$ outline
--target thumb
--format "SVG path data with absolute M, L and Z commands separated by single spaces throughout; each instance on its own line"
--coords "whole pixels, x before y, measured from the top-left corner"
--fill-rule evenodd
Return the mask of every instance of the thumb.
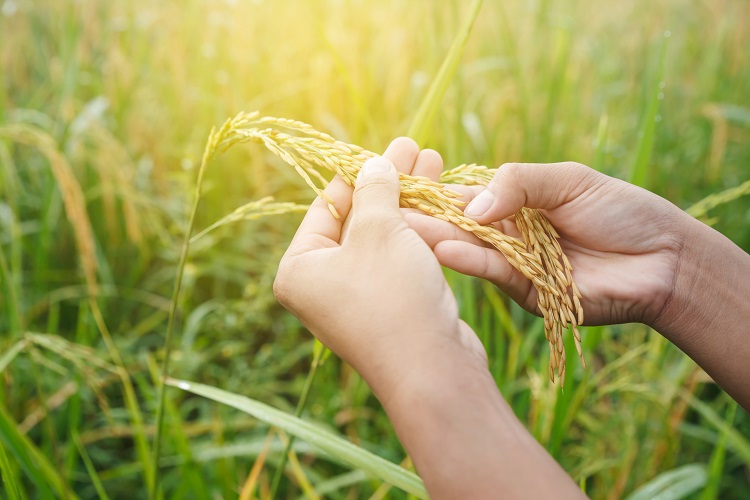
M 554 209 L 575 199 L 603 178 L 604 175 L 584 165 L 572 162 L 537 164 L 510 163 L 502 165 L 484 191 L 478 194 L 463 211 L 465 215 L 474 219 L 482 225 L 500 221 L 514 214 L 522 207 L 549 209 Z
M 394 217 L 400 217 L 399 204 L 400 187 L 398 174 L 394 165 L 388 158 L 378 156 L 371 158 L 364 163 L 356 180 L 352 206 L 353 216 L 352 225 L 356 224 L 358 220 L 386 219 Z

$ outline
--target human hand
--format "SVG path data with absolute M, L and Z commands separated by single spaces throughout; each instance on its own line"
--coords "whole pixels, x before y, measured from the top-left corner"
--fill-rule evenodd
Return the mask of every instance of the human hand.
M 587 325 L 638 322 L 653 325 L 668 302 L 676 277 L 688 216 L 668 201 L 643 189 L 600 173 L 581 164 L 568 162 L 553 164 L 507 164 L 502 166 L 486 189 L 482 186 L 452 186 L 468 203 L 464 213 L 483 224 L 492 224 L 504 233 L 519 237 L 513 216 L 521 207 L 539 208 L 560 234 L 560 244 L 574 268 L 573 277 L 583 296 L 582 302 Z M 538 314 L 536 291 L 529 280 L 513 268 L 502 255 L 485 242 L 449 223 L 419 214 L 407 214 L 407 221 L 433 249 L 440 263 L 462 273 L 484 278 L 496 284 L 525 309 Z
M 332 199 L 341 218 L 335 219 L 322 198 L 315 199 L 280 264 L 273 288 L 278 300 L 297 317 L 321 342 L 354 367 L 367 381 L 381 400 L 391 396 L 392 388 L 403 383 L 408 371 L 450 352 L 450 359 L 459 360 L 465 353 L 469 363 L 481 364 L 486 371 L 486 356 L 480 342 L 468 326 L 459 320 L 456 301 L 431 250 L 405 221 L 399 208 L 399 187 L 397 171 L 409 174 L 436 177 L 442 169 L 442 160 L 436 152 L 428 150 L 421 151 L 411 139 L 402 138 L 394 140 L 384 155 L 367 161 L 353 189 L 337 176 L 324 191 Z
M 432 498 L 484 498 L 496 495 L 581 498 L 581 491 L 525 429 L 502 398 L 488 369 L 484 349 L 473 331 L 459 319 L 456 301 L 430 248 L 403 219 L 415 210 L 399 209 L 399 186 L 397 172 L 436 178 L 443 167 L 440 156 L 431 150 L 420 151 L 411 139 L 395 139 L 383 156 L 366 162 L 354 190 L 338 177 L 325 189 L 342 218 L 337 220 L 320 197 L 313 203 L 280 264 L 274 288 L 277 298 L 324 344 L 350 364 L 362 375 L 381 401 Z M 511 455 L 501 450 L 515 450 Z
M 486 497 L 502 492 L 508 496 L 581 497 L 582 493 L 523 427 L 503 400 L 487 370 L 485 351 L 469 327 L 458 319 L 456 302 L 437 263 L 495 282 L 528 310 L 536 311 L 535 289 L 499 253 L 452 225 L 412 211 L 406 213 L 407 224 L 398 208 L 399 191 L 396 170 L 437 179 L 442 164 L 437 153 L 419 150 L 412 140 L 400 139 L 393 142 L 382 159 L 369 160 L 354 192 L 338 177 L 325 189 L 343 219 L 335 219 L 321 198 L 312 205 L 280 265 L 274 289 L 277 296 L 322 342 L 357 369 L 377 394 L 433 497 Z M 700 224 L 660 197 L 577 164 L 566 163 L 550 165 L 509 164 L 501 168 L 486 191 L 480 187 L 453 187 L 474 203 L 465 210 L 481 224 L 493 223 L 506 234 L 519 236 L 511 216 L 523 206 L 542 209 L 562 237 L 560 241 L 574 268 L 574 277 L 583 295 L 587 324 L 639 321 L 655 324 L 699 363 L 747 409 L 749 398 L 746 331 L 748 279 L 733 287 L 726 286 L 734 276 L 750 276 L 750 257 L 717 233 Z M 497 452 L 512 449 L 514 454 Z

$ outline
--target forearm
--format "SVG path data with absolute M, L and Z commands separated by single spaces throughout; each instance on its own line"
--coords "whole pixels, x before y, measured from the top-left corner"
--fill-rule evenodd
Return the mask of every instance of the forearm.
M 671 298 L 653 326 L 692 358 L 728 393 L 750 412 L 750 256 L 724 236 L 707 226 L 694 220 L 686 222 L 686 238 Z
M 485 365 L 470 355 L 466 355 L 454 352 L 435 352 L 416 358 L 403 383 L 391 394 L 379 395 L 401 441 L 410 455 L 432 498 L 580 498 L 584 496 L 567 474 L 535 440 L 518 420 L 500 394 Z

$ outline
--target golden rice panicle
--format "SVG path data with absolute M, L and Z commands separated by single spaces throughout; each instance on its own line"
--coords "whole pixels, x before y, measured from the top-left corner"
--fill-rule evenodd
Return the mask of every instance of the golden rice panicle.
M 566 360 L 563 337 L 563 330 L 571 327 L 578 354 L 584 366 L 578 326 L 584 321 L 580 293 L 573 280 L 573 268 L 559 245 L 557 232 L 539 210 L 523 208 L 514 216 L 522 238 L 509 237 L 493 226 L 480 224 L 463 214 L 460 194 L 453 191 L 445 184 L 487 185 L 497 170 L 474 164 L 465 164 L 443 172 L 438 183 L 423 177 L 399 174 L 401 187 L 400 204 L 404 207 L 418 209 L 433 217 L 450 222 L 491 244 L 506 257 L 510 264 L 532 282 L 538 294 L 538 308 L 544 319 L 545 334 L 550 348 L 549 378 L 554 382 L 557 376 L 564 385 Z M 377 155 L 358 146 L 341 142 L 306 123 L 294 120 L 259 115 L 255 112 L 239 114 L 211 133 L 204 155 L 204 159 L 235 144 L 246 142 L 260 143 L 295 169 L 310 187 L 320 196 L 328 201 L 331 212 L 339 217 L 333 203 L 322 190 L 327 183 L 320 171 L 325 170 L 338 174 L 349 184 L 353 185 L 361 166 L 367 159 Z

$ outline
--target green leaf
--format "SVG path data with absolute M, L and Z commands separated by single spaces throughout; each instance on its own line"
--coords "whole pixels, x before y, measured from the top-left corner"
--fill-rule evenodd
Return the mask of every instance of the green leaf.
M 640 126 L 638 144 L 629 182 L 648 189 L 648 171 L 656 130 L 657 119 L 661 101 L 663 97 L 663 80 L 665 72 L 667 49 L 670 32 L 665 32 L 660 51 L 656 77 L 655 82 L 651 83 L 652 89 L 648 104 Z
M 16 343 L 1 356 L 0 357 L 0 373 L 2 373 L 21 351 L 26 348 L 28 342 L 24 339 Z
M 401 467 L 355 445 L 340 437 L 311 423 L 249 398 L 205 385 L 176 379 L 167 379 L 166 384 L 193 393 L 238 409 L 268 424 L 276 427 L 296 437 L 304 440 L 324 452 L 356 469 L 361 470 L 420 498 L 428 498 L 422 481 L 419 477 Z
M 727 436 L 726 444 L 727 448 L 736 454 L 744 462 L 746 466 L 750 466 L 750 441 L 745 437 L 731 425 L 721 416 L 707 404 L 695 397 L 687 391 L 681 391 L 681 397 L 710 424 L 723 434 Z
M 71 434 L 71 438 L 83 461 L 92 483 L 98 495 L 101 500 L 110 500 L 104 488 L 97 472 L 84 445 L 81 441 L 77 431 L 73 430 Z
M 24 498 L 19 482 L 20 482 L 15 470 L 11 466 L 4 448 L 0 442 L 0 484 L 3 485 L 9 500 L 20 500 Z
M 447 55 L 442 64 L 425 97 L 421 103 L 408 131 L 406 134 L 422 146 L 428 141 L 430 127 L 439 108 L 449 84 L 456 72 L 463 51 L 477 16 L 482 4 L 482 0 L 474 0 L 468 15 L 456 36 Z
M 703 487 L 706 483 L 707 477 L 705 466 L 701 464 L 689 464 L 664 472 L 640 487 L 628 496 L 626 500 L 675 500 L 683 498 Z
M 701 500 L 710 500 L 718 498 L 723 474 L 728 435 L 726 429 L 732 428 L 738 405 L 736 402 L 731 402 L 725 421 L 726 425 L 720 435 L 710 459 L 707 484 L 701 495 Z
M 20 432 L 16 424 L 4 408 L 0 405 L 0 444 L 9 450 L 32 481 L 41 492 L 54 493 L 57 498 L 77 498 L 65 485 L 57 470 L 27 436 Z

